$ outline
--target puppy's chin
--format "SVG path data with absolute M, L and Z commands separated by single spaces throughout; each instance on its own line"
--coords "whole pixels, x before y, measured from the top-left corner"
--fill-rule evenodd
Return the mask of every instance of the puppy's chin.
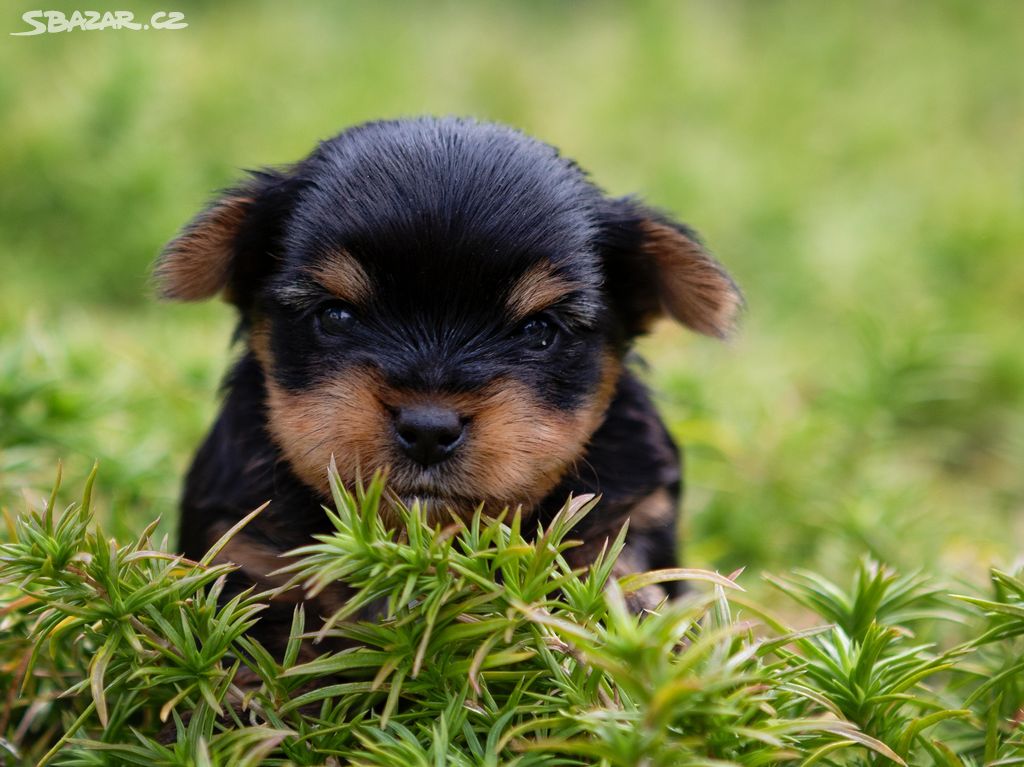
M 394 499 L 407 509 L 412 509 L 418 504 L 429 525 L 448 524 L 456 520 L 470 520 L 482 505 L 484 515 L 490 517 L 497 516 L 509 505 L 472 499 L 464 497 L 448 496 L 427 492 L 395 492 Z M 381 515 L 387 527 L 394 527 L 400 524 L 400 516 L 393 504 L 385 502 L 381 508 Z
M 397 497 L 402 505 L 409 509 L 413 509 L 417 504 L 425 513 L 427 519 L 431 524 L 451 521 L 453 517 L 461 519 L 466 519 L 472 516 L 476 508 L 464 499 L 455 499 L 429 494 L 405 494 Z

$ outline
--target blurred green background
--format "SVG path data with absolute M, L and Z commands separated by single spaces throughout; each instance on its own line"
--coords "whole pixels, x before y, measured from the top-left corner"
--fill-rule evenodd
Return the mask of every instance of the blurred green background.
M 637 192 L 696 226 L 744 287 L 749 306 L 740 338 L 725 346 L 665 326 L 643 345 L 665 418 L 688 449 L 685 537 L 689 565 L 777 571 L 803 565 L 840 577 L 864 551 L 907 569 L 921 567 L 954 579 L 983 579 L 988 564 L 1012 565 L 1024 548 L 1024 6 L 1013 2 L 820 3 L 808 2 L 522 3 L 175 3 L 190 25 L 176 32 L 102 31 L 13 37 L 26 6 L 7 4 L 0 15 L 0 501 L 16 512 L 46 491 L 59 456 L 73 487 L 99 457 L 106 530 L 125 536 L 157 514 L 172 531 L 179 480 L 216 407 L 216 386 L 229 358 L 232 316 L 224 305 L 159 306 L 147 286 L 147 268 L 159 248 L 211 193 L 249 168 L 297 160 L 318 140 L 365 119 L 426 113 L 471 115 L 511 123 L 564 149 L 613 194 Z M 135 4 L 137 18 L 168 8 Z

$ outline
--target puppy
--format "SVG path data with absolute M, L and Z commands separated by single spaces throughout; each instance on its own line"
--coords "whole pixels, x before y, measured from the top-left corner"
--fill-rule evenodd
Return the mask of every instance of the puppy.
M 733 327 L 742 299 L 734 282 L 688 227 L 629 198 L 609 198 L 554 148 L 504 126 L 453 117 L 364 123 L 322 143 L 306 159 L 287 169 L 258 171 L 199 213 L 163 251 L 154 270 L 159 292 L 167 299 L 194 301 L 221 295 L 238 309 L 243 352 L 226 379 L 223 409 L 187 475 L 179 540 L 185 555 L 196 559 L 238 519 L 268 500 L 272 503 L 223 552 L 247 582 L 271 587 L 283 553 L 330 527 L 320 507 L 329 497 L 327 468 L 332 456 L 345 483 L 387 467 L 390 489 L 405 500 L 422 499 L 433 509 L 467 515 L 482 501 L 491 512 L 518 505 L 537 524 L 549 520 L 571 494 L 600 493 L 603 501 L 573 534 L 584 544 L 567 553 L 574 565 L 586 565 L 628 519 L 630 525 L 620 571 L 676 566 L 676 517 L 681 488 L 680 454 L 642 385 L 623 363 L 635 338 L 665 315 L 706 336 L 725 337 Z M 265 637 L 278 619 L 287 628 L 291 607 L 262 618 Z M 347 596 L 341 586 L 313 611 L 327 613 Z M 641 597 L 646 607 L 664 595 L 654 587 Z

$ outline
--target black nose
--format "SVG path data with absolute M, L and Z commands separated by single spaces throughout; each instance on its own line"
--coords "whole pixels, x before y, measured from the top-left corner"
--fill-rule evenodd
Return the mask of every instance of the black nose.
M 463 439 L 463 422 L 458 413 L 448 408 L 437 406 L 414 406 L 400 409 L 395 416 L 395 427 L 398 443 L 404 453 L 421 465 L 428 466 L 441 462 L 452 454 Z

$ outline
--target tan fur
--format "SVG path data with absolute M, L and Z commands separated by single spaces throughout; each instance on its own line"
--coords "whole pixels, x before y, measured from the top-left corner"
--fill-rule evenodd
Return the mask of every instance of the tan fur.
M 672 497 L 667 488 L 660 488 L 649 495 L 643 498 L 632 507 L 629 517 L 631 530 L 661 529 L 675 521 L 677 511 Z
M 164 249 L 153 273 L 161 298 L 190 301 L 207 299 L 217 294 L 227 286 L 234 239 L 252 201 L 246 197 L 225 197 L 198 216 L 173 240 Z
M 286 556 L 280 551 L 252 540 L 242 531 L 234 536 L 224 547 L 215 559 L 215 563 L 229 563 L 237 566 L 259 590 L 275 589 L 287 585 L 291 575 L 273 573 L 293 562 L 294 558 Z M 340 609 L 351 595 L 351 590 L 341 582 L 335 582 L 320 592 L 314 600 L 306 599 L 303 590 L 297 586 L 278 593 L 272 600 L 275 604 L 295 604 L 303 602 L 314 607 L 314 614 L 327 618 Z M 209 537 L 211 545 L 227 531 L 227 524 L 212 527 Z
M 255 320 L 249 334 L 249 345 L 253 352 L 262 369 L 269 373 L 272 369 L 272 361 L 270 353 L 270 332 L 269 323 L 265 317 L 260 317 Z
M 332 254 L 327 261 L 310 270 L 311 275 L 325 288 L 338 298 L 359 305 L 364 305 L 372 299 L 372 284 L 364 269 L 354 257 L 342 250 Z
M 549 262 L 542 261 L 522 275 L 511 290 L 506 301 L 506 308 L 509 316 L 514 320 L 520 320 L 548 308 L 578 287 L 576 284 L 557 275 Z
M 261 589 L 277 588 L 284 585 L 289 579 L 285 576 L 273 576 L 269 574 L 290 563 L 290 558 L 282 556 L 282 552 L 254 542 L 242 532 L 234 536 L 223 548 L 216 558 L 216 563 L 230 563 L 236 565 Z M 226 530 L 226 525 L 215 527 L 216 535 L 210 534 L 211 541 L 216 541 Z M 285 596 L 285 601 L 291 601 Z
M 600 387 L 584 406 L 571 413 L 553 410 L 538 402 L 529 387 L 510 379 L 495 381 L 477 393 L 454 395 L 408 393 L 391 388 L 369 369 L 348 372 L 304 392 L 285 391 L 268 376 L 268 420 L 271 434 L 298 476 L 306 483 L 327 494 L 327 467 L 333 454 L 341 477 L 347 484 L 378 469 L 389 469 L 389 488 L 406 502 L 418 497 L 429 501 L 435 514 L 444 515 L 444 505 L 461 515 L 469 515 L 480 501 L 494 514 L 507 506 L 521 505 L 529 509 L 550 491 L 582 453 L 587 442 L 602 420 L 622 369 L 613 356 L 607 355 Z M 448 405 L 468 419 L 466 440 L 450 463 L 429 472 L 411 466 L 397 453 L 389 409 L 426 402 Z
M 678 321 L 699 332 L 712 336 L 727 337 L 733 329 L 743 300 L 736 286 L 717 262 L 705 252 L 701 246 L 676 229 L 653 220 L 646 220 L 641 225 L 645 235 L 643 248 L 655 263 L 658 273 L 660 299 L 665 310 Z
M 327 493 L 327 467 L 334 454 L 341 476 L 347 480 L 353 479 L 360 469 L 366 474 L 390 464 L 393 457 L 390 446 L 387 415 L 377 395 L 383 386 L 376 376 L 363 369 L 337 376 L 308 390 L 297 392 L 284 390 L 269 376 L 267 383 L 268 426 L 274 439 L 300 478 L 309 485 Z

